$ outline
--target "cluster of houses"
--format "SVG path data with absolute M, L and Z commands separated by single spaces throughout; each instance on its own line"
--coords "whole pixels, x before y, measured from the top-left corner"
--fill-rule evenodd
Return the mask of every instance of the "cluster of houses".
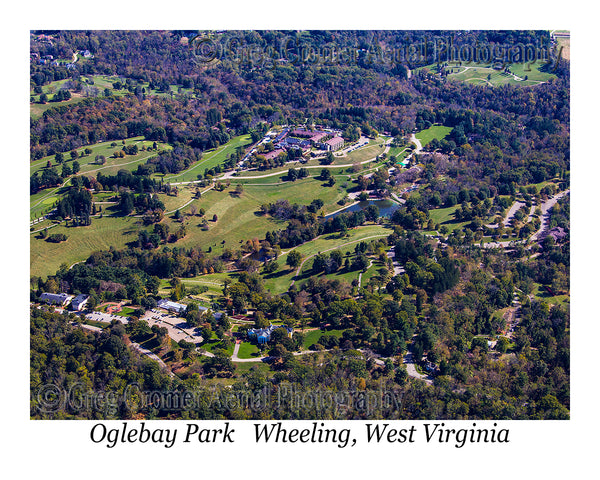
M 313 148 L 328 151 L 336 151 L 343 147 L 345 141 L 341 136 L 341 132 L 337 131 L 311 130 L 303 128 L 294 128 L 287 127 L 277 134 L 271 134 L 267 136 L 272 142 L 275 148 L 274 150 L 265 154 L 265 158 L 270 159 L 275 158 L 280 154 L 289 149 L 300 149 L 304 153 Z
M 82 311 L 88 301 L 89 297 L 90 296 L 82 294 L 75 296 L 64 293 L 51 293 L 45 292 L 40 295 L 40 301 L 50 305 L 55 305 L 59 307 L 64 308 L 70 305 L 70 309 L 74 311 Z
M 291 337 L 293 332 L 293 328 L 282 325 L 274 325 L 270 324 L 269 327 L 263 328 L 252 328 L 248 329 L 247 334 L 248 339 L 256 339 L 258 344 L 265 344 L 270 341 L 272 332 L 278 328 L 282 328 L 286 330 L 288 336 Z
M 41 56 L 36 52 L 32 52 L 30 55 L 30 61 L 37 64 L 41 65 L 45 65 L 49 64 L 52 66 L 64 66 L 68 69 L 74 68 L 76 59 L 75 61 L 67 61 L 63 60 L 61 63 L 59 60 L 55 59 L 53 55 L 45 55 Z M 81 50 L 76 53 L 87 59 L 93 58 L 93 54 L 88 50 Z
M 39 300 L 40 302 L 56 306 L 60 308 L 65 308 L 69 306 L 72 311 L 83 311 L 89 299 L 89 295 L 81 294 L 75 296 L 65 293 L 51 293 L 45 292 L 40 295 Z M 157 307 L 161 308 L 179 315 L 185 314 L 187 307 L 187 305 L 179 303 L 166 299 L 162 299 L 157 302 Z M 217 320 L 222 316 L 222 312 L 216 312 L 212 314 Z M 201 312 L 209 310 L 205 307 L 199 306 Z

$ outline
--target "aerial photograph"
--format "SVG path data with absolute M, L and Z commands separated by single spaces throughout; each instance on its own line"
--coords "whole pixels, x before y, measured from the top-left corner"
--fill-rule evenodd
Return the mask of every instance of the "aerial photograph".
M 524 420 L 567 420 L 571 419 L 570 288 L 570 31 L 563 30 L 29 30 L 29 419 L 34 420 L 456 420 L 481 421 Z

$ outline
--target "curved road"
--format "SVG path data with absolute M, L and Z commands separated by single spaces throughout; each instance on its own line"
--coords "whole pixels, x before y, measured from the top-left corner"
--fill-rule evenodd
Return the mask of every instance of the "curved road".
M 429 384 L 433 384 L 433 381 L 431 377 L 427 375 L 423 375 L 417 372 L 416 368 L 412 353 L 409 349 L 403 358 L 403 362 L 406 366 L 407 372 L 410 377 L 416 378 L 424 381 Z
M 541 207 L 542 215 L 541 223 L 539 229 L 535 232 L 526 240 L 522 240 L 518 241 L 514 240 L 497 242 L 491 242 L 484 244 L 484 248 L 510 248 L 516 244 L 523 244 L 528 242 L 532 243 L 536 242 L 548 226 L 549 220 L 548 212 L 561 198 L 570 193 L 570 188 L 559 193 L 542 203 Z

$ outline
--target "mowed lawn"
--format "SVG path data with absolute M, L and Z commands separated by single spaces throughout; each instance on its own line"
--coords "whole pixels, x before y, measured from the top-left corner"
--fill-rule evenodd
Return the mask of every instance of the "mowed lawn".
M 157 155 L 159 150 L 169 150 L 173 147 L 165 143 L 157 142 L 158 151 L 141 151 L 142 145 L 147 148 L 152 147 L 154 141 L 144 140 L 144 136 L 139 136 L 125 139 L 125 145 L 137 145 L 139 150 L 137 155 L 126 155 L 122 158 L 112 158 L 113 152 L 122 150 L 123 146 L 122 140 L 112 140 L 86 146 L 80 147 L 76 149 L 79 154 L 87 148 L 91 149 L 92 153 L 76 159 L 80 165 L 80 170 L 79 175 L 83 174 L 88 175 L 96 176 L 98 172 L 108 175 L 117 173 L 120 169 L 135 170 L 138 165 Z M 62 165 L 58 165 L 55 160 L 55 156 L 51 155 L 30 163 L 30 175 L 36 171 L 40 172 L 46 168 L 48 160 L 55 167 L 57 172 L 61 173 Z M 96 155 L 104 155 L 107 162 L 103 165 L 96 163 L 95 159 Z M 65 163 L 72 167 L 70 152 L 64 152 Z M 111 147 L 112 142 L 117 144 Z
M 292 182 L 288 182 L 278 185 L 262 185 L 250 184 L 244 185 L 244 195 L 252 196 L 259 204 L 266 203 L 273 203 L 281 199 L 287 200 L 291 203 L 295 203 L 303 205 L 309 205 L 314 199 L 321 199 L 324 204 L 323 209 L 325 213 L 332 212 L 341 207 L 336 203 L 346 195 L 346 191 L 336 184 L 333 187 L 323 186 L 323 181 L 313 178 L 306 178 Z
M 378 238 L 384 238 L 392 233 L 392 229 L 385 225 L 370 224 L 361 226 L 355 228 L 349 229 L 346 235 L 341 236 L 337 233 L 325 234 L 315 239 L 298 246 L 293 249 L 301 253 L 305 258 L 312 255 L 332 249 L 339 249 L 343 252 L 343 248 L 345 244 L 349 244 L 353 252 L 355 244 L 361 241 L 372 240 Z M 292 249 L 286 249 L 285 252 L 291 251 Z M 284 254 L 279 258 L 285 258 Z
M 415 134 L 415 136 L 421 143 L 424 147 L 434 139 L 442 140 L 452 131 L 452 127 L 448 127 L 439 125 L 434 125 L 430 127 Z
M 283 228 L 288 222 L 274 219 L 267 215 L 260 214 L 260 205 L 272 203 L 284 198 L 291 203 L 308 204 L 315 198 L 320 198 L 328 208 L 337 209 L 337 201 L 345 195 L 345 191 L 337 187 L 322 187 L 322 182 L 312 179 L 306 179 L 295 182 L 287 182 L 281 185 L 245 185 L 242 194 L 238 196 L 234 192 L 234 186 L 220 192 L 213 189 L 203 194 L 201 198 L 181 209 L 181 213 L 190 213 L 192 205 L 199 209 L 203 208 L 205 212 L 204 218 L 208 219 L 208 230 L 202 230 L 202 218 L 198 216 L 186 216 L 187 235 L 177 242 L 177 246 L 200 246 L 204 249 L 211 247 L 213 253 L 221 253 L 225 248 L 238 249 L 241 243 L 253 238 L 264 239 L 267 231 Z M 184 190 L 178 199 L 182 206 L 190 194 Z M 179 226 L 174 221 L 170 227 L 173 232 Z M 211 221 L 217 214 L 217 222 Z M 174 201 L 170 196 L 169 201 Z
M 324 335 L 329 335 L 341 338 L 343 334 L 344 330 L 340 329 L 333 329 L 329 330 L 319 329 L 309 330 L 304 333 L 304 338 L 303 345 L 304 349 L 308 349 L 312 345 L 316 344 L 320 338 Z
M 106 216 L 102 218 L 94 218 L 91 225 L 86 227 L 66 227 L 62 224 L 49 230 L 48 234 L 63 233 L 68 236 L 67 242 L 53 243 L 37 238 L 38 234 L 30 236 L 30 274 L 44 277 L 54 274 L 63 262 L 69 266 L 74 263 L 86 260 L 94 251 L 107 250 L 112 246 L 118 249 L 123 249 L 128 241 L 136 240 L 140 219 L 130 217 L 110 217 Z
M 435 224 L 439 223 L 440 224 L 449 223 L 454 221 L 454 213 L 460 205 L 456 205 L 450 207 L 433 209 L 429 210 L 430 217 Z
M 247 134 L 232 138 L 228 143 L 217 148 L 204 151 L 202 159 L 186 170 L 177 174 L 162 175 L 158 174 L 156 176 L 166 181 L 174 183 L 194 181 L 198 179 L 199 174 L 204 174 L 204 171 L 215 167 L 221 164 L 239 147 L 245 148 L 252 144 L 251 135 Z
M 327 234 L 293 248 L 302 254 L 304 263 L 298 279 L 300 285 L 310 276 L 313 262 L 312 256 L 320 252 L 329 252 L 333 250 L 338 250 L 344 255 L 348 252 L 354 252 L 355 245 L 362 241 L 368 241 L 383 238 L 391 234 L 391 230 L 381 225 L 366 225 L 349 230 L 346 236 L 335 234 Z M 288 249 L 278 258 L 279 270 L 272 274 L 265 276 L 265 286 L 273 293 L 282 293 L 287 291 L 296 273 L 296 268 L 292 269 L 286 265 L 286 256 L 292 249 Z M 341 269 L 337 272 L 328 276 L 350 282 L 356 278 L 360 272 L 356 271 L 347 272 Z
M 81 96 L 80 94 L 72 93 L 72 97 L 68 100 L 60 102 L 49 102 L 45 104 L 37 103 L 30 103 L 30 115 L 33 119 L 37 119 L 41 117 L 45 111 L 53 107 L 58 106 L 63 106 L 72 105 L 83 101 L 86 97 Z M 52 98 L 51 94 L 49 97 Z
M 510 73 L 504 73 L 503 69 L 499 70 L 486 66 L 454 67 L 451 68 L 452 73 L 448 75 L 448 79 L 476 84 L 489 84 L 495 86 L 508 84 L 526 86 L 536 85 L 556 77 L 556 75 L 543 71 L 539 70 L 545 65 L 539 61 L 535 63 L 514 63 L 508 66 L 511 72 L 523 80 L 516 80 Z
M 198 216 L 186 217 L 187 227 L 187 235 L 177 242 L 176 246 L 185 247 L 198 246 L 205 250 L 211 247 L 213 254 L 220 254 L 225 248 L 236 249 L 240 247 L 241 243 L 254 238 L 263 239 L 267 231 L 283 227 L 283 222 L 277 223 L 269 217 L 258 214 L 261 200 L 245 192 L 238 197 L 232 193 L 232 188 L 221 192 L 212 190 L 203 194 L 201 199 L 197 200 L 181 211 L 182 213 L 190 211 L 192 205 L 205 210 L 205 217 L 208 221 L 208 230 L 202 230 L 202 218 Z M 177 228 L 177 224 L 173 223 L 170 228 L 172 232 Z M 213 222 L 213 215 L 217 215 L 217 221 Z
M 304 259 L 319 252 L 323 252 L 330 249 L 339 249 L 342 254 L 349 252 L 353 253 L 357 243 L 385 237 L 391 233 L 390 229 L 380 225 L 368 225 L 349 230 L 348 235 L 341 237 L 335 234 L 328 234 L 294 248 L 302 253 Z M 276 272 L 264 276 L 266 289 L 274 294 L 286 292 L 295 276 L 296 268 L 292 269 L 286 265 L 286 256 L 290 249 L 284 252 L 277 260 L 279 268 Z M 222 292 L 222 283 L 224 279 L 228 278 L 235 282 L 239 274 L 238 272 L 225 272 L 221 273 L 206 274 L 188 279 L 181 280 L 189 286 L 203 285 L 209 288 L 209 293 L 216 294 Z M 342 269 L 337 273 L 327 276 L 350 282 L 358 277 L 359 271 L 347 272 Z M 299 280 L 301 284 L 310 273 L 312 265 L 312 259 L 308 259 L 302 269 Z M 216 246 L 212 244 L 212 252 L 219 251 L 218 241 Z M 371 269 L 376 270 L 375 263 Z M 363 279 L 368 278 L 363 275 Z M 262 266 L 260 272 L 262 273 Z
M 374 159 L 377 156 L 384 152 L 384 148 L 385 140 L 378 136 L 375 140 L 370 140 L 368 145 L 348 153 L 344 156 L 339 157 L 335 156 L 334 164 L 338 164 L 343 165 L 347 164 L 360 163 L 365 161 Z

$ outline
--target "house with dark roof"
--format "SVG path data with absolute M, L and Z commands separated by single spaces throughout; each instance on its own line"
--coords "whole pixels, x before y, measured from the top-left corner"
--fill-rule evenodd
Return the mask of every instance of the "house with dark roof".
M 311 143 L 309 140 L 292 137 L 287 137 L 279 143 L 279 147 L 288 148 L 293 148 L 308 149 L 311 147 Z
M 559 242 L 565 239 L 566 236 L 568 235 L 566 231 L 561 227 L 555 227 L 549 231 L 548 234 L 554 238 L 555 242 Z
M 289 128 L 284 128 L 275 138 L 273 142 L 276 143 L 280 142 L 281 141 L 286 137 L 289 132 Z
M 68 304 L 74 297 L 65 293 L 61 293 L 57 294 L 45 292 L 41 294 L 39 299 L 40 301 L 48 304 L 64 306 Z
M 539 239 L 540 244 L 545 238 L 549 236 L 553 238 L 555 243 L 559 243 L 565 240 L 565 239 L 568 235 L 568 233 L 561 227 L 555 227 L 545 233 L 539 238 Z

